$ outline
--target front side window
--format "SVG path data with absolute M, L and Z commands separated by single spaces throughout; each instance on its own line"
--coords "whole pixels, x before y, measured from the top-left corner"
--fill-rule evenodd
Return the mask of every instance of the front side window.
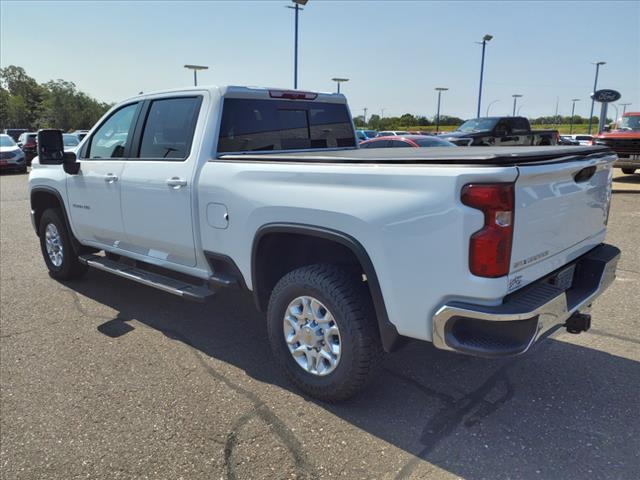
M 521 118 L 517 117 L 513 119 L 513 133 L 521 134 L 525 134 L 529 132 L 529 123 L 525 118 Z
M 148 112 L 142 136 L 139 157 L 145 159 L 186 159 L 189 153 L 200 106 L 200 97 L 181 97 L 156 100 L 152 102 Z
M 133 129 L 133 122 L 138 104 L 131 104 L 120 109 L 110 116 L 99 128 L 92 137 L 88 158 L 95 159 L 116 158 L 120 158 L 124 156 L 126 142 Z
M 218 147 L 218 152 L 236 152 L 353 147 L 357 144 L 346 104 L 340 104 L 304 101 L 271 100 L 226 98 L 224 102 Z

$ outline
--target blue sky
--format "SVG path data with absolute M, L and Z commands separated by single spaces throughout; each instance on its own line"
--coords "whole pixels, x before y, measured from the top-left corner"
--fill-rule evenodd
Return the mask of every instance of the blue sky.
M 520 2 L 335 1 L 311 0 L 301 14 L 299 88 L 320 91 L 333 90 L 332 76 L 351 78 L 343 87 L 355 115 L 367 106 L 369 115 L 385 108 L 385 116 L 407 113 L 434 115 L 436 106 L 435 86 L 450 87 L 443 98 L 442 113 L 466 117 L 475 116 L 481 47 L 473 43 L 487 33 L 495 35 L 487 48 L 483 111 L 492 100 L 491 114 L 510 114 L 513 93 L 523 94 L 520 113 L 527 116 L 554 115 L 558 98 L 560 114 L 570 114 L 570 98 L 581 98 L 575 113 L 588 116 L 594 73 L 593 60 L 604 60 L 598 87 L 619 89 L 623 96 L 620 102 L 632 102 L 631 110 L 640 110 L 640 1 L 630 2 Z M 18 64 L 40 82 L 58 78 L 73 81 L 80 89 L 103 101 L 115 102 L 140 92 L 191 85 L 192 75 L 183 68 L 184 63 L 208 64 L 212 69 L 200 75 L 200 83 L 292 87 L 293 43 L 293 11 L 283 8 L 289 1 L 97 2 L 83 1 L 15 2 L 0 1 L 0 66 Z

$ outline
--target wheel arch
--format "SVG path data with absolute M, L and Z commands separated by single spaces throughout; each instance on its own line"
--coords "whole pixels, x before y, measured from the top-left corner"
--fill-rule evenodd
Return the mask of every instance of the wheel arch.
M 42 215 L 45 210 L 51 208 L 58 208 L 62 213 L 62 218 L 69 233 L 73 247 L 76 253 L 80 251 L 81 246 L 73 233 L 64 201 L 62 196 L 59 191 L 51 187 L 42 186 L 32 188 L 30 195 L 30 200 L 32 220 L 33 226 L 37 235 L 39 236 L 39 226 Z
M 264 240 L 274 235 L 291 236 L 322 240 L 342 247 L 350 252 L 357 261 L 362 271 L 366 275 L 368 288 L 373 303 L 383 348 L 388 352 L 398 349 L 404 342 L 404 337 L 400 336 L 395 326 L 390 322 L 379 281 L 373 264 L 366 250 L 358 240 L 346 233 L 328 228 L 313 225 L 290 223 L 271 223 L 263 226 L 256 232 L 252 246 L 251 263 L 251 272 L 254 300 L 261 311 L 265 312 L 270 292 L 274 285 L 264 284 L 264 275 L 261 271 L 260 253 Z

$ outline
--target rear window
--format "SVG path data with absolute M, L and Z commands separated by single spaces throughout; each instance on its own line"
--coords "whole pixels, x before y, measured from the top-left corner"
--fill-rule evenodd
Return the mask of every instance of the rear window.
M 346 104 L 341 104 L 301 101 L 242 99 L 227 98 L 224 101 L 218 148 L 218 152 L 233 152 L 336 148 L 353 147 L 357 144 Z

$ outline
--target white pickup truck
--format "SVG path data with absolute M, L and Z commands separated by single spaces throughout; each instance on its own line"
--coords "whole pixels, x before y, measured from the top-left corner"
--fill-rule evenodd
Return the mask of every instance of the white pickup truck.
M 39 153 L 29 177 L 32 221 L 51 277 L 61 280 L 79 279 L 89 266 L 192 300 L 200 300 L 233 287 L 250 290 L 259 309 L 266 312 L 268 336 L 274 355 L 291 381 L 307 394 L 330 402 L 345 399 L 360 390 L 372 375 L 382 352 L 395 350 L 408 338 L 430 341 L 438 348 L 487 358 L 523 354 L 537 340 L 562 327 L 576 333 L 589 329 L 591 303 L 613 280 L 620 250 L 603 243 L 609 211 L 614 153 L 603 147 L 485 147 L 358 150 L 349 108 L 343 95 L 240 87 L 196 88 L 141 95 L 116 105 L 96 124 L 74 153 L 64 152 L 60 131 L 39 131 Z

